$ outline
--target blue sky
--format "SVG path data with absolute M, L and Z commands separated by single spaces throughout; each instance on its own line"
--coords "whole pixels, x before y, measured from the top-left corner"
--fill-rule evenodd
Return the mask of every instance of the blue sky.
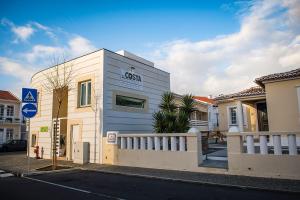
M 231 1 L 212 0 L 210 4 L 199 1 L 116 1 L 109 0 L 99 1 L 55 1 L 29 1 L 6 1 L 1 7 L 1 17 L 9 19 L 17 25 L 22 25 L 31 21 L 35 21 L 47 26 L 60 28 L 67 32 L 78 34 L 87 38 L 98 48 L 104 47 L 112 50 L 125 49 L 132 51 L 142 51 L 151 44 L 182 38 L 188 38 L 192 40 L 207 39 L 219 34 L 226 34 L 238 29 L 238 21 L 233 10 L 225 10 L 221 6 Z M 5 34 L 0 40 L 1 44 L 6 44 L 5 47 L 9 46 L 10 33 Z M 33 38 L 31 42 L 40 42 L 45 44 L 49 44 L 48 38 Z M 1 47 L 1 51 L 6 50 Z
M 172 88 L 175 92 L 181 93 L 188 91 L 198 95 L 203 95 L 224 93 L 250 86 L 254 77 L 273 72 L 289 70 L 299 66 L 300 60 L 292 56 L 299 52 L 298 46 L 299 26 L 296 12 L 299 7 L 299 2 L 291 0 L 289 4 L 285 0 L 263 1 L 234 1 L 230 0 L 194 1 L 124 1 L 107 1 L 60 1 L 56 0 L 48 1 L 12 1 L 1 1 L 0 12 L 0 60 L 1 76 L 0 89 L 10 90 L 18 92 L 22 86 L 28 85 L 31 74 L 40 69 L 49 65 L 49 58 L 53 53 L 63 52 L 70 58 L 98 48 L 106 48 L 114 51 L 125 49 L 155 62 L 158 67 L 170 72 Z M 297 41 L 292 52 L 286 49 L 293 41 Z M 273 51 L 274 45 L 280 45 L 278 53 Z M 250 73 L 246 71 L 253 65 L 257 68 Z M 267 37 L 272 33 L 275 37 Z

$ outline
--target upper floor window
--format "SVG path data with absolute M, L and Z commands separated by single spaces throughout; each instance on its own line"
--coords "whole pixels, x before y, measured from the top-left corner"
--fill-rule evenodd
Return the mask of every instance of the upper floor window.
M 4 116 L 4 105 L 1 104 L 0 107 L 0 117 Z
M 91 80 L 86 81 L 82 82 L 80 84 L 79 91 L 80 89 L 79 94 L 79 106 L 82 107 L 91 105 Z
M 229 107 L 229 111 L 230 123 L 232 125 L 236 125 L 237 123 L 237 108 L 235 107 L 231 107 L 230 109 Z
M 7 114 L 6 112 L 7 116 L 14 116 L 14 106 L 10 105 L 8 105 L 7 108 Z

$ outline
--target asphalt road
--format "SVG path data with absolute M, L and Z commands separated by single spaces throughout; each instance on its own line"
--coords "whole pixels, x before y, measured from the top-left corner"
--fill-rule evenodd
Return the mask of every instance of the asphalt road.
M 197 184 L 161 180 L 103 173 L 91 171 L 86 171 L 75 170 L 71 171 L 32 176 L 27 178 L 22 178 L 12 177 L 0 179 L 0 195 L 2 200 L 7 199 L 11 200 L 16 199 L 37 199 L 48 200 L 70 199 L 74 200 L 85 199 L 136 199 L 140 200 L 147 199 L 166 199 L 170 200 L 181 199 L 203 199 L 207 200 L 214 199 L 231 199 L 229 200 L 240 199 L 244 200 L 251 199 L 277 199 L 282 199 L 287 200 L 300 199 L 300 194 L 255 190 Z

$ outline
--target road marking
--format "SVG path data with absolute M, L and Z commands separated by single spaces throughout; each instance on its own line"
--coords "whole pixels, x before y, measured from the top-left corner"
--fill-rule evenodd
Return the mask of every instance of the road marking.
M 29 177 L 23 176 L 22 178 L 28 179 L 30 180 L 39 182 L 55 186 L 64 188 L 80 192 L 84 192 L 83 193 L 96 195 L 98 196 L 107 198 L 111 199 L 122 200 L 127 200 L 122 198 L 117 197 L 104 194 L 91 192 L 91 191 L 80 189 L 68 186 L 63 185 L 50 182 L 42 180 Z
M 4 178 L 14 176 L 13 174 L 9 173 L 2 173 L 4 174 L 0 174 L 0 178 Z

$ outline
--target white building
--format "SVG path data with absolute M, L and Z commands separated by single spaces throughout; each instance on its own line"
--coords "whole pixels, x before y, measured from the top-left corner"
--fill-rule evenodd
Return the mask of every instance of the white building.
M 161 100 L 162 93 L 170 90 L 170 74 L 155 67 L 153 63 L 149 61 L 125 51 L 114 52 L 104 49 L 99 50 L 71 60 L 59 65 L 61 75 L 65 66 L 66 70 L 72 71 L 71 75 L 72 77 L 71 85 L 66 93 L 67 99 L 62 105 L 58 123 L 60 142 L 58 145 L 60 159 L 73 160 L 72 154 L 75 141 L 89 142 L 89 162 L 94 163 L 101 163 L 101 145 L 102 141 L 101 136 L 105 136 L 107 131 L 112 131 L 116 130 L 122 133 L 139 133 L 152 132 L 152 116 L 153 112 L 158 110 L 158 106 Z M 40 150 L 43 150 L 43 158 L 51 158 L 51 144 L 54 119 L 57 109 L 56 99 L 52 92 L 48 92 L 45 88 L 47 81 L 46 76 L 54 72 L 55 66 L 34 74 L 31 81 L 31 87 L 38 89 L 38 113 L 35 117 L 31 119 L 30 128 L 31 145 L 30 155 L 34 157 L 33 148 L 38 145 Z
M 22 128 L 24 127 L 24 122 L 22 118 L 22 115 L 20 111 L 20 107 L 21 103 L 19 99 L 13 94 L 11 92 L 7 91 L 0 90 L 0 146 L 1 148 L 2 144 L 14 139 L 16 140 L 25 139 L 26 141 L 26 136 L 25 132 L 22 132 Z
M 207 97 L 203 96 L 195 96 L 194 99 L 199 102 L 200 102 L 205 105 L 206 105 L 207 109 L 207 115 L 206 119 L 208 122 L 208 129 L 209 131 L 213 131 L 217 130 L 217 129 L 219 125 L 218 118 L 219 113 L 218 112 L 218 108 L 211 96 Z

